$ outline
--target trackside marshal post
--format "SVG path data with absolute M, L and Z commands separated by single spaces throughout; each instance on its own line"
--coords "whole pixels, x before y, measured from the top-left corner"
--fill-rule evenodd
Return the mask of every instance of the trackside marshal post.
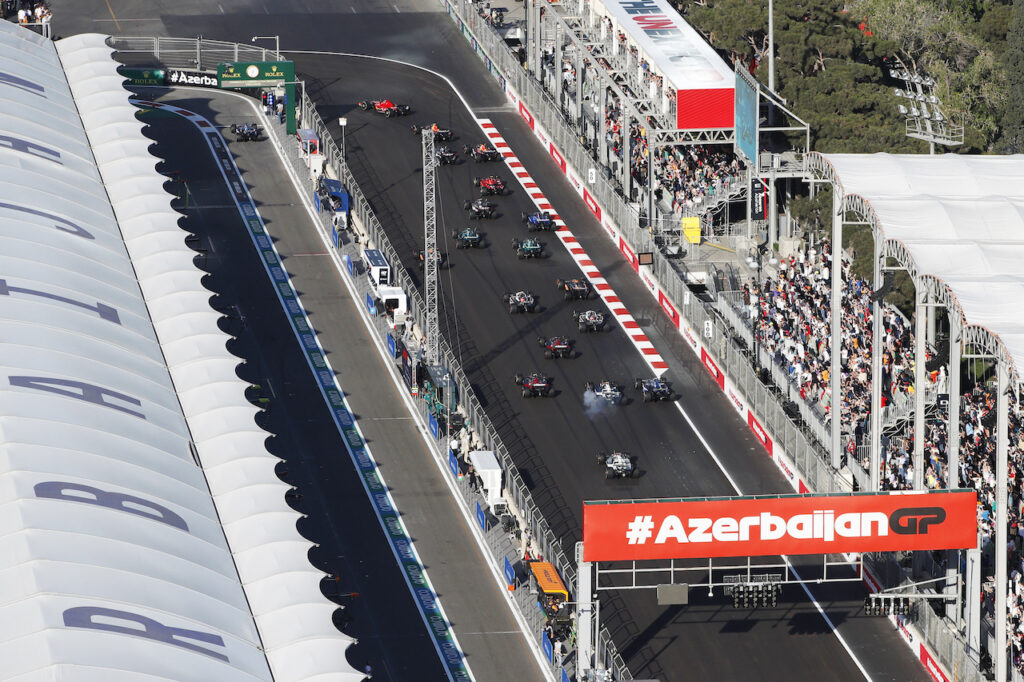
M 587 562 L 668 559 L 877 552 L 977 548 L 976 491 L 970 490 L 914 492 L 910 493 L 764 496 L 729 498 L 585 502 L 583 520 L 583 560 Z
M 286 134 L 291 136 L 296 134 L 295 97 L 295 76 L 294 63 L 290 61 L 275 61 L 273 62 L 226 62 L 218 65 L 218 77 L 219 87 L 223 89 L 258 87 L 276 87 L 284 85 L 286 94 Z

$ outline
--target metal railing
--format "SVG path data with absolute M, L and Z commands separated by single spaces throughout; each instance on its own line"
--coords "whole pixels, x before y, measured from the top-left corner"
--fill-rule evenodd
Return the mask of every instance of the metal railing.
M 535 552 L 554 565 L 572 594 L 576 590 L 576 565 L 549 527 L 496 428 L 483 408 L 459 362 L 446 340 L 440 339 L 442 363 L 448 368 L 460 396 L 467 427 L 479 438 L 479 448 L 493 451 L 504 471 L 503 491 L 505 499 L 518 518 L 523 533 L 528 533 Z M 273 51 L 251 46 L 208 40 L 153 37 L 113 37 L 109 44 L 122 55 L 125 63 L 212 71 L 222 61 L 260 61 L 277 57 Z M 346 186 L 350 195 L 350 210 L 372 243 L 392 264 L 400 264 L 401 260 L 342 156 L 341 152 L 310 99 L 304 93 L 300 108 L 304 127 L 313 129 L 320 138 L 320 149 L 332 174 Z M 504 532 L 491 529 L 484 534 L 492 559 L 501 571 L 507 558 L 520 577 L 523 572 L 519 548 Z M 424 301 L 413 280 L 403 268 L 396 266 L 393 270 L 394 285 L 402 288 L 409 296 L 410 321 L 423 320 Z M 285 134 L 284 126 L 268 118 L 266 130 L 277 138 L 300 177 L 308 177 L 309 171 L 299 154 L 297 142 Z M 532 631 L 533 641 L 538 641 L 546 621 L 536 602 L 527 595 L 528 590 L 518 590 L 514 600 Z M 632 676 L 606 630 L 602 630 L 603 657 L 616 680 L 633 680 Z M 448 437 L 440 431 L 434 442 L 435 456 L 447 459 Z M 480 497 L 463 489 L 462 502 L 475 516 L 476 504 Z M 350 240 L 342 246 L 342 252 L 358 263 L 360 247 Z M 375 318 L 376 331 L 383 338 L 392 330 L 384 317 Z M 355 277 L 361 296 L 370 291 L 367 277 Z M 331 235 L 332 225 L 326 214 L 320 213 L 320 229 Z M 429 418 L 426 402 L 416 401 L 422 417 Z M 572 673 L 572 657 L 567 657 L 566 671 Z M 526 586 L 527 582 L 517 576 L 517 588 Z M 504 542 L 494 536 L 505 535 Z
M 801 401 L 801 415 L 808 428 L 816 434 L 813 438 L 785 414 L 779 395 L 760 382 L 746 353 L 734 340 L 725 319 L 713 306 L 690 296 L 685 282 L 648 229 L 642 226 L 639 215 L 612 180 L 616 173 L 606 172 L 583 145 L 579 134 L 566 118 L 557 102 L 527 70 L 500 37 L 479 15 L 471 0 L 438 0 L 499 84 L 511 87 L 566 160 L 584 178 L 592 168 L 597 181 L 588 184 L 588 189 L 634 250 L 654 252 L 654 272 L 666 295 L 683 317 L 682 325 L 691 334 L 704 336 L 704 345 L 716 363 L 735 384 L 739 392 L 762 421 L 762 425 L 786 451 L 809 488 L 816 492 L 849 491 L 852 485 L 851 478 L 831 467 L 825 446 L 818 446 L 814 439 L 825 437 L 822 442 L 828 444 L 828 425 Z M 923 634 L 949 669 L 979 675 L 977 666 L 960 643 L 963 639 L 948 620 L 922 618 Z M 806 168 L 806 160 L 799 156 L 792 159 L 792 165 Z M 771 361 L 761 364 L 776 370 Z M 787 386 L 789 381 L 783 380 L 778 386 Z
M 153 65 L 152 60 L 154 56 L 158 61 L 159 65 L 174 68 L 216 71 L 217 65 L 223 62 L 276 61 L 283 59 L 281 55 L 273 51 L 254 45 L 248 45 L 197 38 L 139 37 L 118 37 L 111 38 L 111 46 L 124 56 L 122 61 L 133 64 L 137 60 L 143 60 L 148 65 Z
M 654 273 L 692 334 L 703 336 L 708 352 L 793 461 L 803 480 L 816 492 L 850 491 L 850 480 L 831 467 L 821 448 L 785 414 L 776 392 L 760 382 L 745 351 L 732 339 L 734 332 L 716 307 L 692 296 L 670 259 L 663 257 L 650 230 L 641 226 L 638 212 L 628 205 L 615 183 L 606 179 L 565 119 L 553 98 L 520 66 L 517 58 L 476 12 L 470 0 L 440 0 L 496 79 L 513 87 L 569 163 L 582 173 L 595 168 L 597 179 L 588 188 L 635 250 L 655 252 Z M 467 426 L 480 437 L 482 449 L 494 450 L 505 471 L 504 494 L 532 539 L 534 548 L 557 568 L 570 592 L 576 592 L 576 565 L 548 526 L 497 431 L 481 405 L 450 346 L 442 339 L 442 354 L 462 397 Z M 110 42 L 126 63 L 212 71 L 222 61 L 266 61 L 281 57 L 269 49 L 211 40 L 152 37 L 114 37 Z M 313 128 L 320 137 L 322 151 L 335 176 L 349 187 L 351 211 L 391 264 L 401 262 L 313 104 L 304 93 L 301 108 L 306 127 Z M 607 629 L 601 629 L 599 659 L 605 661 L 615 680 L 633 680 Z M 400 267 L 394 269 L 396 284 L 409 294 L 412 319 L 422 319 L 423 299 L 407 272 Z M 967 670 L 975 665 L 962 649 L 936 647 L 941 659 L 952 669 Z M 538 621 L 536 604 L 517 594 L 518 608 L 539 637 L 544 620 Z M 272 124 L 267 127 L 290 152 L 291 163 L 305 172 L 294 141 L 284 135 L 283 126 Z M 509 557 L 509 548 L 487 542 L 493 559 L 501 567 L 506 556 L 514 565 L 519 561 L 518 552 Z M 448 439 L 440 437 L 435 443 L 435 454 L 440 457 Z M 390 331 L 383 319 L 377 321 L 377 333 L 384 335 Z M 331 225 L 323 214 L 321 228 L 330 233 Z M 358 258 L 358 248 L 347 243 L 347 252 Z M 475 509 L 475 501 L 463 495 L 463 503 Z M 928 625 L 937 632 L 947 624 Z M 356 280 L 368 290 L 365 277 Z M 803 419 L 809 426 L 813 421 L 807 413 Z M 945 650 L 951 652 L 951 658 L 941 658 Z M 426 405 L 419 401 L 420 411 L 426 413 Z M 956 639 L 958 634 L 947 632 L 945 636 Z

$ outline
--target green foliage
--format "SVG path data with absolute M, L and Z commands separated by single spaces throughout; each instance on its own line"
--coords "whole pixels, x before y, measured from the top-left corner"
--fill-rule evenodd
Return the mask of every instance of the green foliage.
M 817 233 L 820 237 L 827 234 L 831 228 L 831 218 L 833 195 L 832 186 L 828 184 L 818 189 L 813 200 L 807 196 L 795 196 L 788 202 L 788 209 L 791 217 L 800 223 L 809 232 Z
M 1015 0 L 1012 9 L 1012 18 L 1007 36 L 1007 47 L 1002 59 L 1002 65 L 1007 75 L 1008 89 L 1013 96 L 1009 97 L 1002 114 L 1002 129 L 1001 148 L 1006 153 L 1024 153 L 1024 78 L 1024 0 Z
M 1022 14 L 1005 0 L 847 0 L 848 12 L 838 11 L 836 4 L 817 0 L 775 0 L 775 64 L 776 90 L 787 99 L 792 109 L 812 126 L 812 149 L 825 152 L 923 152 L 927 143 L 905 137 L 902 117 L 898 114 L 884 60 L 893 56 L 908 67 L 933 77 L 945 112 L 963 120 L 967 129 L 966 150 L 992 151 L 1005 126 L 1019 131 L 1015 148 L 1024 151 L 1024 102 L 1008 97 L 1008 92 L 1024 93 L 1024 17 L 1016 30 L 1007 30 L 1011 15 Z M 767 3 L 762 0 L 681 0 L 688 21 L 701 30 L 721 53 L 758 65 L 753 74 L 763 83 L 768 82 L 767 35 Z

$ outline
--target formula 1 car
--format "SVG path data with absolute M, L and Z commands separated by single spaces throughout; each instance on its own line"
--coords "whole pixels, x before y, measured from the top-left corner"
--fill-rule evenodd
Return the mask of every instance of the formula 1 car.
M 488 176 L 481 178 L 474 178 L 473 182 L 474 186 L 479 187 L 481 196 L 496 195 L 501 195 L 505 193 L 505 184 L 498 176 Z
M 626 453 L 620 452 L 613 452 L 609 454 L 601 453 L 597 456 L 598 464 L 602 465 L 605 469 L 605 479 L 622 478 L 634 478 L 639 475 L 639 471 L 636 466 L 635 459 Z
M 499 161 L 501 157 L 500 153 L 493 147 L 488 144 L 484 143 L 471 147 L 467 145 L 463 147 L 463 152 L 472 158 L 476 162 L 488 162 Z
M 377 100 L 368 100 L 360 101 L 356 104 L 364 111 L 371 108 L 376 112 L 382 114 L 388 118 L 395 116 L 402 116 L 410 114 L 412 110 L 409 105 L 401 104 L 396 104 L 388 99 L 379 99 Z
M 411 130 L 414 135 L 418 135 L 423 131 L 432 130 L 434 134 L 434 140 L 440 142 L 446 142 L 454 139 L 454 135 L 451 129 L 439 128 L 436 123 L 429 126 L 419 126 L 415 125 L 411 127 Z
M 535 258 L 539 258 L 543 257 L 543 251 L 544 247 L 542 243 L 536 239 L 529 238 L 525 240 L 513 239 L 512 244 L 513 249 L 519 259 Z
M 464 209 L 469 211 L 469 216 L 473 219 L 494 218 L 497 206 L 483 198 L 471 201 L 467 199 L 464 203 Z
M 502 295 L 502 301 L 508 305 L 510 314 L 526 312 L 535 312 L 537 303 L 536 299 L 532 292 L 526 291 L 520 291 L 513 293 L 506 293 Z
M 593 393 L 597 397 L 612 405 L 617 405 L 621 403 L 623 396 L 622 388 L 610 381 L 605 380 L 596 384 L 593 382 L 587 382 L 585 386 L 585 391 Z
M 440 164 L 445 165 L 456 164 L 458 160 L 457 152 L 451 149 L 447 146 L 442 146 L 436 150 L 435 157 Z
M 592 294 L 589 284 L 585 279 L 577 278 L 567 280 L 556 279 L 556 287 L 563 292 L 564 300 L 578 300 L 591 298 Z
M 514 378 L 515 384 L 522 387 L 522 398 L 539 397 L 546 397 L 551 395 L 551 378 L 536 372 L 525 376 L 521 374 L 516 374 Z
M 634 385 L 636 389 L 642 391 L 643 402 L 664 401 L 671 401 L 673 398 L 673 392 L 669 384 L 665 381 L 658 378 L 647 379 L 637 378 Z
M 572 314 L 574 319 L 577 323 L 579 332 L 594 332 L 599 331 L 603 328 L 606 317 L 604 313 L 596 310 L 588 310 L 583 312 L 573 311 Z
M 262 127 L 256 123 L 244 123 L 240 124 L 232 124 L 230 127 L 231 132 L 236 134 L 236 140 L 240 142 L 245 141 L 258 141 L 263 131 Z
M 553 337 L 538 337 L 538 345 L 544 349 L 544 355 L 546 359 L 556 359 L 560 358 L 571 359 L 575 357 L 575 352 L 573 347 L 573 343 L 568 337 L 562 336 L 555 336 Z
M 420 250 L 417 254 L 417 264 L 420 270 L 424 269 L 425 262 L 424 251 Z M 446 263 L 446 254 L 439 252 L 435 254 L 438 267 L 443 267 Z
M 468 227 L 460 232 L 453 233 L 452 237 L 455 240 L 457 249 L 470 248 L 481 248 L 485 245 L 481 234 L 472 227 Z
M 556 225 L 550 214 L 546 211 L 529 214 L 525 213 L 522 214 L 522 221 L 526 224 L 529 231 L 551 231 L 556 229 Z

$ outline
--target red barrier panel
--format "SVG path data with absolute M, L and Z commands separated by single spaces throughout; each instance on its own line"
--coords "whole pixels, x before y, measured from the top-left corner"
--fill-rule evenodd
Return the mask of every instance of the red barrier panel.
M 584 186 L 583 191 L 583 199 L 585 203 L 600 222 L 602 214 L 601 208 L 588 190 Z
M 566 161 L 565 160 L 557 149 L 553 143 L 549 145 L 550 154 L 563 173 L 567 175 Z
M 725 375 L 718 367 L 705 348 L 701 346 L 700 351 L 702 364 L 706 367 L 720 388 L 724 391 L 725 387 Z
M 531 130 L 534 130 L 535 125 L 533 116 L 520 100 L 519 106 L 519 110 L 520 114 Z
M 846 552 L 878 552 L 974 548 L 977 544 L 976 495 L 975 491 L 941 491 L 924 493 L 857 494 L 823 496 L 747 497 L 730 499 L 639 502 L 584 502 L 583 515 L 584 561 L 609 561 L 818 554 Z
M 752 412 L 748 410 L 747 417 L 748 426 L 754 434 L 757 439 L 765 448 L 769 455 L 773 454 L 773 444 L 771 439 L 759 423 L 754 417 Z

